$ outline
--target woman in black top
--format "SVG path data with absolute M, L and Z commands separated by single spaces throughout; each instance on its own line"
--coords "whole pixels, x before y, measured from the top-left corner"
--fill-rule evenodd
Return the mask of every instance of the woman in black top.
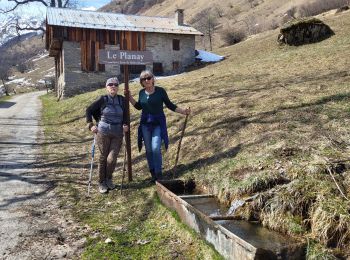
M 141 150 L 142 142 L 145 144 L 146 154 L 149 169 L 152 177 L 152 181 L 162 178 L 162 165 L 161 144 L 163 140 L 166 150 L 168 147 L 168 138 L 165 115 L 163 109 L 163 104 L 172 111 L 185 115 L 190 114 L 190 108 L 184 109 L 180 108 L 171 102 L 168 97 L 167 93 L 164 88 L 155 86 L 154 81 L 154 74 L 150 71 L 146 70 L 140 73 L 140 83 L 143 88 L 139 93 L 139 97 L 137 102 L 130 94 L 130 101 L 135 108 L 142 111 L 140 123 L 138 131 L 138 142 L 139 150 Z
M 125 122 L 124 97 L 117 94 L 119 83 L 117 78 L 109 78 L 106 83 L 106 88 L 108 95 L 102 96 L 90 105 L 86 110 L 86 116 L 88 127 L 96 136 L 96 140 L 97 146 L 100 152 L 100 155 L 98 163 L 99 179 L 99 189 L 100 193 L 106 193 L 109 189 L 111 190 L 115 188 L 112 179 L 112 174 L 115 170 L 116 162 L 122 143 L 123 137 L 123 132 L 128 132 L 128 127 Z M 93 124 L 93 116 L 96 121 L 96 125 Z

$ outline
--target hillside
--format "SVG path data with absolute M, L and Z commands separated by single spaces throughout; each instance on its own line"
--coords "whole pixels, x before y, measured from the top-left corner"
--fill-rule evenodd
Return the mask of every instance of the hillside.
M 200 0 L 162 0 L 158 1 L 152 0 L 139 1 L 135 0 L 114 0 L 110 3 L 99 10 L 118 12 L 151 16 L 157 16 L 174 17 L 175 10 L 179 8 L 185 10 L 185 22 L 201 31 L 206 35 L 208 28 L 208 24 L 210 24 L 213 36 L 213 43 L 214 47 L 219 47 L 226 43 L 225 36 L 232 33 L 236 34 L 240 33 L 246 36 L 252 35 L 260 32 L 276 28 L 291 19 L 306 16 L 314 15 L 349 4 L 347 0 L 335 0 L 331 1 L 317 0 L 226 0 L 215 1 L 215 7 L 212 1 Z M 197 42 L 198 48 L 209 49 L 208 38 L 205 37 Z
M 349 213 L 350 175 L 349 154 L 350 70 L 350 11 L 338 14 L 333 12 L 320 16 L 334 31 L 335 35 L 323 42 L 298 47 L 280 46 L 275 43 L 279 30 L 265 32 L 233 46 L 217 49 L 217 53 L 226 56 L 225 60 L 198 70 L 159 80 L 158 84 L 166 88 L 170 97 L 182 107 L 191 107 L 193 112 L 189 119 L 182 145 L 180 164 L 177 168 L 173 168 L 183 117 L 177 114 L 166 111 L 171 146 L 164 156 L 164 170 L 168 178 L 193 178 L 203 189 L 218 196 L 228 206 L 237 199 L 252 198 L 236 212 L 236 216 L 249 220 L 256 220 L 271 229 L 294 236 L 307 242 L 307 259 L 325 259 L 350 256 L 350 217 Z M 61 192 L 62 204 L 70 208 L 82 225 L 88 224 L 92 229 L 83 258 L 145 258 L 218 259 L 217 255 L 194 234 L 189 231 L 164 208 L 154 196 L 155 189 L 144 181 L 148 178 L 144 153 L 138 153 L 136 146 L 136 133 L 140 112 L 131 109 L 134 181 L 128 185 L 122 197 L 117 190 L 103 197 L 94 190 L 90 199 L 85 197 L 92 137 L 85 127 L 84 111 L 87 105 L 105 91 L 98 90 L 56 103 L 53 96 L 44 97 L 44 120 L 46 140 L 46 166 L 50 166 Z M 122 156 L 121 152 L 115 180 L 120 183 Z M 141 87 L 134 82 L 131 87 L 134 96 Z M 110 237 L 114 244 L 109 246 L 103 242 Z
M 44 42 L 41 35 L 34 36 L 29 34 L 29 38 L 22 35 L 18 40 L 14 39 L 0 47 L 4 57 L 9 57 L 13 60 L 13 64 L 18 64 L 11 71 L 9 79 L 6 83 L 11 94 L 14 92 L 18 93 L 35 90 L 36 89 L 42 89 L 46 87 L 45 83 L 45 79 L 51 82 L 54 80 L 54 59 L 48 56 L 48 54 L 44 48 Z

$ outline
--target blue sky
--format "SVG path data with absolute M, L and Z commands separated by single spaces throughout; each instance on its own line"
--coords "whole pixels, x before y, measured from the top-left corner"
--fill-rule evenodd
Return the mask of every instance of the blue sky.
M 16 13 L 22 16 L 26 16 L 30 17 L 34 16 L 45 17 L 45 7 L 43 4 L 37 3 L 31 3 L 33 4 L 24 5 L 16 11 Z M 80 0 L 78 2 L 80 3 L 81 7 L 81 8 L 86 9 L 86 8 L 90 9 L 93 8 L 97 9 L 110 2 L 112 0 L 90 0 L 86 1 Z M 13 6 L 13 2 L 10 2 L 6 0 L 0 0 L 0 9 L 5 9 L 6 7 Z M 1 17 L 4 14 L 0 14 Z

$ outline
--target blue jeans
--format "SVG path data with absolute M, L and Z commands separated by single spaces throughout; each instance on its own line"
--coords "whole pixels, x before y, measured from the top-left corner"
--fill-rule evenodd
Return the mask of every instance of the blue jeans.
M 150 171 L 154 171 L 156 174 L 161 175 L 162 169 L 162 164 L 161 143 L 161 131 L 160 126 L 155 126 L 152 130 L 147 127 L 146 125 L 142 125 L 142 131 L 146 153 L 147 160 L 149 168 Z

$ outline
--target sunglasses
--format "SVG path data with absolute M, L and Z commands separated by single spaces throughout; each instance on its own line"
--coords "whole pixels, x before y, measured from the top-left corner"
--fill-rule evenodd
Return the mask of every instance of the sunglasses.
M 116 83 L 110 83 L 106 86 L 112 87 L 110 86 L 114 86 L 118 87 L 118 84 Z
M 149 77 L 141 78 L 141 81 L 150 80 L 154 77 L 151 76 L 147 76 Z

